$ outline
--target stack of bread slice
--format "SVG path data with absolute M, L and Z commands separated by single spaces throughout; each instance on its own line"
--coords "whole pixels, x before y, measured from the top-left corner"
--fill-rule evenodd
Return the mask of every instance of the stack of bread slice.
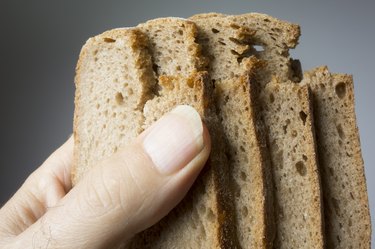
M 198 111 L 209 129 L 213 145 L 211 155 L 204 169 L 183 201 L 156 225 L 136 235 L 123 248 L 370 248 L 371 228 L 366 185 L 358 131 L 355 120 L 353 79 L 348 75 L 331 73 L 324 66 L 303 74 L 299 61 L 289 58 L 289 50 L 297 45 L 300 32 L 299 26 L 262 14 L 254 13 L 232 16 L 214 13 L 196 15 L 188 19 L 172 18 L 155 19 L 131 28 L 114 29 L 89 39 L 82 49 L 76 71 L 76 90 L 74 128 L 75 145 L 72 181 L 77 183 L 96 162 L 110 156 L 129 142 L 164 114 L 180 104 L 191 105 Z

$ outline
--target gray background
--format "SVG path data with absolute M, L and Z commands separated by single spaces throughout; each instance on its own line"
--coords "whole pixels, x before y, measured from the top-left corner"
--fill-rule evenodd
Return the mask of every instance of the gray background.
M 178 0 L 150 1 L 138 0 L 134 2 L 128 1 L 33 0 L 1 0 L 0 5 L 0 154 L 0 206 L 11 196 L 33 170 L 40 165 L 53 150 L 63 143 L 72 131 L 72 124 L 74 89 L 73 81 L 75 64 L 81 47 L 87 38 L 110 28 L 135 25 L 140 22 L 156 17 L 171 16 L 187 17 L 196 13 L 216 11 L 231 14 L 249 12 L 262 12 L 300 24 L 302 28 L 302 35 L 299 46 L 291 53 L 293 57 L 301 59 L 304 70 L 327 63 L 331 71 L 354 74 L 357 117 L 360 130 L 363 156 L 365 163 L 371 210 L 374 218 L 375 198 L 374 166 L 375 160 L 375 133 L 373 129 L 375 125 L 374 111 L 375 103 L 375 86 L 374 82 L 375 60 L 375 1 L 363 1 L 304 1 L 204 0 L 184 1 Z

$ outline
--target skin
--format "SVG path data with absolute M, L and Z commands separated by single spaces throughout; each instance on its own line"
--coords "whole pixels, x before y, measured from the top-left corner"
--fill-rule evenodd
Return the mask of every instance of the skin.
M 38 168 L 30 175 L 22 186 L 14 195 L 0 210 L 0 248 L 111 248 L 129 239 L 135 234 L 153 225 L 163 217 L 181 201 L 205 164 L 210 151 L 210 138 L 206 128 L 203 124 L 203 149 L 196 152 L 193 158 L 185 165 L 179 166 L 177 171 L 169 174 L 164 174 L 160 172 L 144 149 L 143 142 L 152 128 L 148 129 L 130 144 L 111 157 L 101 162 L 86 174 L 86 175 L 73 189 L 70 178 L 74 144 L 72 136 Z M 182 157 L 171 153 L 171 157 Z

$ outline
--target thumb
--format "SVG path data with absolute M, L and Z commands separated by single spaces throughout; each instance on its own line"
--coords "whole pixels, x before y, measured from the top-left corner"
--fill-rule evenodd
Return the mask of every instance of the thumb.
M 61 248 L 106 248 L 119 242 L 131 238 L 134 234 L 143 230 L 157 222 L 181 201 L 199 173 L 208 157 L 210 149 L 210 142 L 208 132 L 202 122 L 198 113 L 192 108 L 188 106 L 179 106 L 161 119 L 139 136 L 133 143 L 92 169 L 61 201 L 57 206 L 51 209 L 39 220 L 21 235 L 26 246 L 36 242 L 42 246 L 47 244 L 51 246 L 55 245 Z

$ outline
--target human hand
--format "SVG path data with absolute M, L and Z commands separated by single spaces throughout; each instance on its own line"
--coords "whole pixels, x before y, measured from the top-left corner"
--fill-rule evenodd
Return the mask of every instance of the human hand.
M 70 178 L 74 143 L 72 137 L 57 150 L 34 172 L 30 175 L 22 186 L 15 194 L 0 210 L 0 248 L 110 248 L 125 240 L 130 239 L 134 234 L 143 230 L 154 224 L 167 214 L 185 195 L 199 173 L 208 157 L 210 150 L 210 141 L 208 132 L 194 108 L 184 106 L 178 108 L 166 115 L 144 132 L 129 145 L 121 150 L 111 157 L 99 163 L 86 174 L 73 189 Z

